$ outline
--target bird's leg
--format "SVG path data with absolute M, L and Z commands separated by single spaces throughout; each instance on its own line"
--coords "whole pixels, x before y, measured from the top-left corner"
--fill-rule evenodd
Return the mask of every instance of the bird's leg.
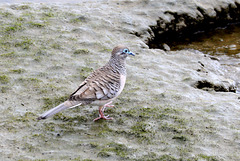
M 99 117 L 98 117 L 92 121 L 96 121 L 100 119 L 110 120 L 114 118 L 109 117 L 109 115 L 105 116 L 104 113 L 105 108 L 108 107 L 114 107 L 114 105 L 111 105 L 112 101 L 110 101 L 110 102 L 104 105 L 99 107 Z
M 114 105 L 111 105 L 112 101 L 108 102 L 108 103 L 104 105 L 104 109 L 106 107 L 114 107 Z

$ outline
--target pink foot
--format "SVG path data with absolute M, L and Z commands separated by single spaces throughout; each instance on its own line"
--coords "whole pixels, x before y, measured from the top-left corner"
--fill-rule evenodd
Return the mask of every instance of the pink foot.
M 110 118 L 108 114 L 108 116 L 100 115 L 99 113 L 99 117 L 96 118 L 92 121 L 96 121 L 100 119 L 110 120 L 114 119 L 111 117 Z
M 111 120 L 114 118 L 110 117 L 108 116 L 110 115 L 105 116 L 104 113 L 105 107 L 114 107 L 114 105 L 109 105 L 113 102 L 112 101 L 106 104 L 101 108 L 100 106 L 99 111 L 99 117 L 96 118 L 92 121 L 96 121 L 100 119 Z

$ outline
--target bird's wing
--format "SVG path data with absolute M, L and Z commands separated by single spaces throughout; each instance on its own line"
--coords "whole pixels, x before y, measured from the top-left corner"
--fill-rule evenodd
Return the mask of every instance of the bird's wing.
M 120 86 L 120 75 L 111 71 L 112 70 L 104 70 L 100 69 L 98 70 L 97 70 L 88 77 L 70 97 L 70 101 L 87 101 L 103 100 L 107 100 L 113 98 L 119 90 Z

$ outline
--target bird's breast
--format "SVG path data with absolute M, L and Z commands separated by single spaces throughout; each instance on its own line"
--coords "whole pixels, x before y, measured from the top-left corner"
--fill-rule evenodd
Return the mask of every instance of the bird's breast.
M 126 75 L 122 75 L 121 73 L 120 78 L 120 86 L 119 90 L 116 94 L 116 97 L 119 96 L 123 89 L 125 85 L 126 79 Z

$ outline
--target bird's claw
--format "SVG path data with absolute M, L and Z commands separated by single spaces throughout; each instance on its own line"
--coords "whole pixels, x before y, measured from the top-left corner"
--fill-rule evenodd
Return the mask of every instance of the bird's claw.
M 114 105 L 111 105 L 112 101 L 108 102 L 110 103 L 105 104 L 102 108 L 103 109 L 99 108 L 99 117 L 98 117 L 92 121 L 96 121 L 100 119 L 111 120 L 114 118 L 110 117 L 108 116 L 110 115 L 105 116 L 104 113 L 105 108 L 108 107 L 114 107 Z
M 96 118 L 92 121 L 96 121 L 100 119 L 110 120 L 114 119 L 111 117 L 110 118 L 108 114 L 107 116 L 102 115 L 98 115 L 100 116 Z

